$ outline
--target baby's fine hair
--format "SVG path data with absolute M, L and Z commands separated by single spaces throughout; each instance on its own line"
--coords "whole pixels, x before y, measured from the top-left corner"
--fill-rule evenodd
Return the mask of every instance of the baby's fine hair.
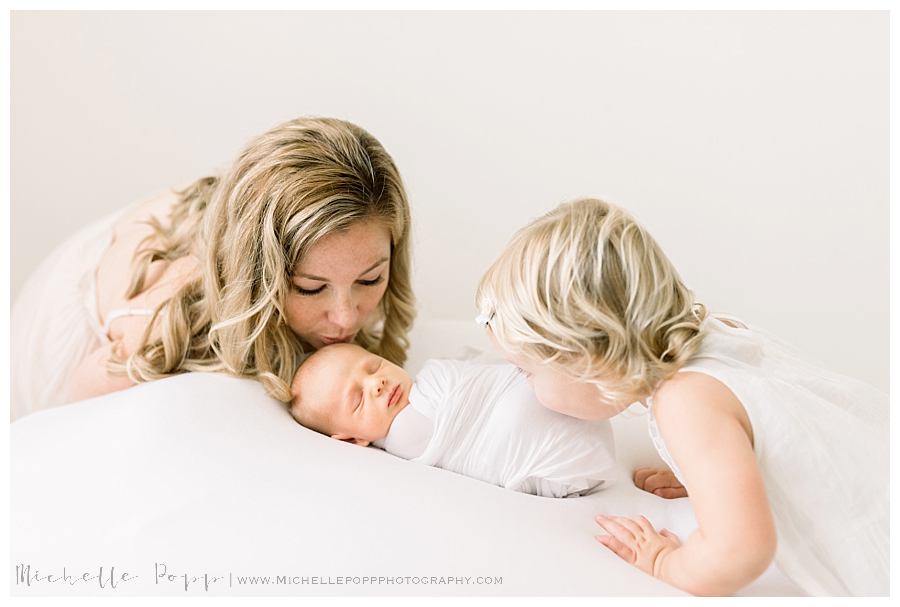
M 476 292 L 476 305 L 489 322 L 491 332 L 502 347 L 531 361 L 552 365 L 572 377 L 595 384 L 606 400 L 626 406 L 651 394 L 659 383 L 679 369 L 700 347 L 699 327 L 707 312 L 681 280 L 675 268 L 648 232 L 621 208 L 598 199 L 581 199 L 562 204 L 518 231 L 503 252 L 482 277 Z
M 294 419 L 300 424 L 307 428 L 323 434 L 328 434 L 325 429 L 327 421 L 327 411 L 323 410 L 321 403 L 312 403 L 302 389 L 304 383 L 310 380 L 309 375 L 318 365 L 322 364 L 327 347 L 314 352 L 301 363 L 296 372 L 290 386 L 291 398 L 288 404 L 289 411 Z

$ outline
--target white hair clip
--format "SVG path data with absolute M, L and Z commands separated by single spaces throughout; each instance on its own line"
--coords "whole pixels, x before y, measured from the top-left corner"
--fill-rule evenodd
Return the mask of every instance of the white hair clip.
M 489 322 L 493 318 L 495 313 L 491 312 L 489 315 L 481 314 L 478 315 L 475 320 L 476 323 L 484 327 L 487 327 Z

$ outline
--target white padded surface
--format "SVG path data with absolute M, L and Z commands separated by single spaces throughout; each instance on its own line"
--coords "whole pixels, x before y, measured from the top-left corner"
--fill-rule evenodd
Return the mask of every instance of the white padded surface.
M 592 517 L 599 513 L 634 515 L 640 513 L 684 538 L 696 526 L 687 500 L 664 500 L 637 490 L 629 480 L 632 467 L 657 462 L 642 418 L 614 419 L 621 477 L 613 487 L 588 497 L 560 500 L 515 493 L 439 469 L 425 467 L 378 451 L 335 441 L 296 425 L 281 404 L 269 398 L 257 382 L 207 374 L 188 374 L 139 386 L 122 392 L 30 415 L 11 424 L 11 560 L 48 573 L 95 571 L 102 565 L 139 576 L 121 584 L 113 593 L 185 595 L 183 581 L 156 583 L 154 563 L 165 563 L 171 573 L 222 576 L 205 591 L 202 580 L 190 586 L 186 594 L 219 595 L 674 595 L 682 593 L 622 562 L 592 538 L 599 530 Z M 502 585 L 237 585 L 237 575 L 337 578 L 341 576 L 502 576 Z M 487 348 L 474 322 L 421 323 L 414 333 L 409 369 L 416 370 L 425 357 L 461 356 L 465 347 Z M 12 583 L 12 594 L 109 594 L 94 584 L 37 583 L 29 587 Z M 797 594 L 797 589 L 772 568 L 741 594 Z

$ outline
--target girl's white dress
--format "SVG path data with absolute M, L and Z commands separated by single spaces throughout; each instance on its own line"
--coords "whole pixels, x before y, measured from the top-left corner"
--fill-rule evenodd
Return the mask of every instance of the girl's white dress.
M 888 595 L 889 581 L 889 423 L 887 395 L 864 383 L 825 370 L 801 360 L 789 346 L 754 329 L 728 325 L 712 315 L 702 322 L 703 341 L 700 351 L 679 372 L 699 372 L 711 376 L 729 388 L 745 408 L 753 429 L 754 449 L 775 521 L 778 545 L 775 560 L 783 572 L 811 595 Z M 691 493 L 659 433 L 650 402 L 649 431 L 659 453 Z

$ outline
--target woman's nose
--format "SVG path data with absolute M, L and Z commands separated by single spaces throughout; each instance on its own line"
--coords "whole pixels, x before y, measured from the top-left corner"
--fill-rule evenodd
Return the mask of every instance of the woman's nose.
M 356 332 L 359 315 L 356 303 L 349 294 L 339 294 L 332 303 L 328 313 L 328 318 L 331 323 L 340 329 L 342 333 L 352 333 Z

